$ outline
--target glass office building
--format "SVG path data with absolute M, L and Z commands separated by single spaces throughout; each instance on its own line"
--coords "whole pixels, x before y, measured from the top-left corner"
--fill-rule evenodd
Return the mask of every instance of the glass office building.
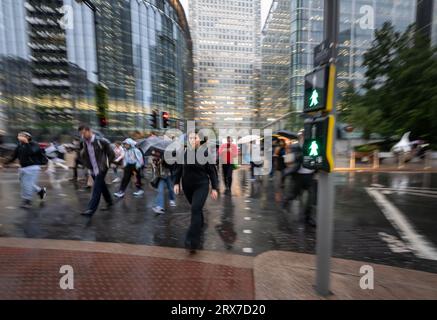
M 292 111 L 290 100 L 290 67 L 291 53 L 290 46 L 291 26 L 290 22 L 291 16 L 291 0 L 274 0 L 271 7 L 262 31 L 261 38 L 261 69 L 259 90 L 261 91 L 260 97 L 259 124 L 263 125 L 277 120 L 286 114 Z
M 216 128 L 250 128 L 255 112 L 255 100 L 257 80 L 260 66 L 259 52 L 260 44 L 260 1 L 248 0 L 189 0 L 190 26 L 193 36 L 195 103 L 196 111 L 195 118 L 197 127 Z
M 108 129 L 121 132 L 150 129 L 150 115 L 153 111 L 170 113 L 170 127 L 180 127 L 185 116 L 185 105 L 191 105 L 192 93 L 192 65 L 191 38 L 183 8 L 177 0 L 90 0 L 86 1 L 66 0 L 0 0 L 0 101 L 6 129 L 11 132 L 24 129 L 50 134 L 67 132 L 81 122 L 88 122 L 95 126 L 99 124 L 96 109 L 96 86 L 99 82 L 108 88 Z
M 415 22 L 416 14 L 416 0 L 341 0 L 340 6 L 339 52 L 338 61 L 338 86 L 340 94 L 351 84 L 359 88 L 364 78 L 365 69 L 361 67 L 364 53 L 370 46 L 374 37 L 375 29 L 379 28 L 387 21 L 391 21 L 397 31 L 404 31 L 408 25 Z M 323 0 L 297 0 L 291 2 L 291 59 L 290 94 L 291 104 L 299 111 L 303 109 L 304 86 L 304 75 L 313 69 L 314 47 L 323 41 Z

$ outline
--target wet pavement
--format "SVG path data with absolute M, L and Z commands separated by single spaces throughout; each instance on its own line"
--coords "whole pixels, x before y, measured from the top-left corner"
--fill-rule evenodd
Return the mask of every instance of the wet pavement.
M 334 257 L 350 259 L 433 272 L 437 273 L 437 262 L 433 251 L 437 246 L 437 228 L 435 210 L 437 202 L 437 174 L 425 173 L 335 173 L 336 189 Z M 108 212 L 97 211 L 93 218 L 82 217 L 79 212 L 85 208 L 91 192 L 68 181 L 71 172 L 60 171 L 55 175 L 41 174 L 41 184 L 48 187 L 48 196 L 41 206 L 37 200 L 31 210 L 19 209 L 19 182 L 16 168 L 0 170 L 0 237 L 7 237 L 74 240 L 154 245 L 168 247 L 182 248 L 190 218 L 189 207 L 183 196 L 177 197 L 178 206 L 167 210 L 166 214 L 158 216 L 151 210 L 156 192 L 147 187 L 143 198 L 134 198 L 131 193 L 135 190 L 129 189 L 125 198 L 117 201 L 112 211 Z M 297 214 L 298 202 L 293 203 L 292 210 L 282 211 L 280 201 L 284 192 L 279 186 L 277 180 L 270 182 L 268 178 L 254 182 L 248 181 L 246 169 L 241 169 L 234 173 L 233 197 L 221 195 L 217 201 L 208 199 L 205 211 L 207 224 L 204 234 L 204 249 L 253 256 L 271 250 L 283 250 L 314 254 L 315 240 L 315 229 L 301 223 Z M 117 191 L 118 184 L 110 186 L 111 193 Z

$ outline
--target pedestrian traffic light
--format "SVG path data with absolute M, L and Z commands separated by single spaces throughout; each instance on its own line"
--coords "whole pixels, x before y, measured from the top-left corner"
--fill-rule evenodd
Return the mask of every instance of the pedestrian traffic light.
M 304 137 L 303 154 L 304 158 L 303 162 L 303 166 L 309 169 L 326 171 L 327 172 L 331 172 L 334 166 L 333 157 L 333 142 L 335 131 L 335 123 L 334 116 L 330 115 L 329 116 L 312 119 L 307 119 L 304 124 Z
M 168 112 L 162 112 L 162 120 L 163 128 L 167 128 L 169 123 L 169 116 Z
M 305 85 L 304 108 L 303 112 L 307 113 L 319 111 L 323 111 L 330 112 L 333 107 L 333 101 L 335 82 L 335 65 L 326 65 L 316 69 L 305 76 Z

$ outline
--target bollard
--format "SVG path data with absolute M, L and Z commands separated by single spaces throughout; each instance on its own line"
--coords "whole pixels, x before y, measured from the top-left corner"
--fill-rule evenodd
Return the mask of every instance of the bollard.
M 373 160 L 373 169 L 379 169 L 379 154 L 378 150 L 376 150 L 374 151 Z
M 427 150 L 429 151 L 426 151 L 425 156 L 425 161 L 424 168 L 425 170 L 429 170 L 432 169 L 432 155 L 431 151 Z
M 405 167 L 405 154 L 406 153 L 402 152 L 398 155 L 398 169 L 401 169 Z
M 350 163 L 350 167 L 351 169 L 355 169 L 355 151 L 352 151 L 351 154 Z

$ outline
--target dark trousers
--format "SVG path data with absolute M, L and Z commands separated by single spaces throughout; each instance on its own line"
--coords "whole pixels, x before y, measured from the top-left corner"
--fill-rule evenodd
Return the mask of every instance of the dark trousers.
M 317 198 L 316 200 L 317 194 L 316 190 L 317 186 L 313 178 L 313 174 L 302 174 L 296 173 L 292 175 L 293 179 L 293 185 L 291 197 L 286 200 L 294 200 L 301 195 L 304 190 L 309 191 L 309 197 L 305 211 L 306 216 L 311 213 L 311 206 L 316 204 Z
M 232 181 L 233 169 L 233 165 L 231 164 L 222 164 L 223 177 L 225 186 L 227 189 L 231 189 Z
M 100 200 L 102 193 L 105 200 L 109 205 L 112 204 L 112 199 L 109 191 L 107 186 L 105 182 L 105 178 L 107 173 L 107 171 L 100 173 L 96 176 L 92 174 L 92 177 L 94 181 L 91 200 L 90 201 L 88 205 L 88 210 L 92 210 L 90 211 L 94 212 L 97 210 Z
M 183 187 L 184 193 L 186 198 L 191 206 L 191 223 L 188 231 L 186 237 L 185 244 L 193 249 L 197 249 L 200 247 L 200 243 L 202 228 L 204 224 L 203 208 L 207 199 L 209 191 L 209 183 L 201 183 L 196 185 L 184 184 Z
M 136 187 L 140 190 L 142 185 L 141 182 L 141 177 L 140 170 L 137 170 L 135 165 L 133 164 L 128 164 L 124 169 L 123 179 L 122 180 L 120 188 L 120 191 L 124 192 L 126 189 L 129 183 L 134 172 L 136 173 Z

